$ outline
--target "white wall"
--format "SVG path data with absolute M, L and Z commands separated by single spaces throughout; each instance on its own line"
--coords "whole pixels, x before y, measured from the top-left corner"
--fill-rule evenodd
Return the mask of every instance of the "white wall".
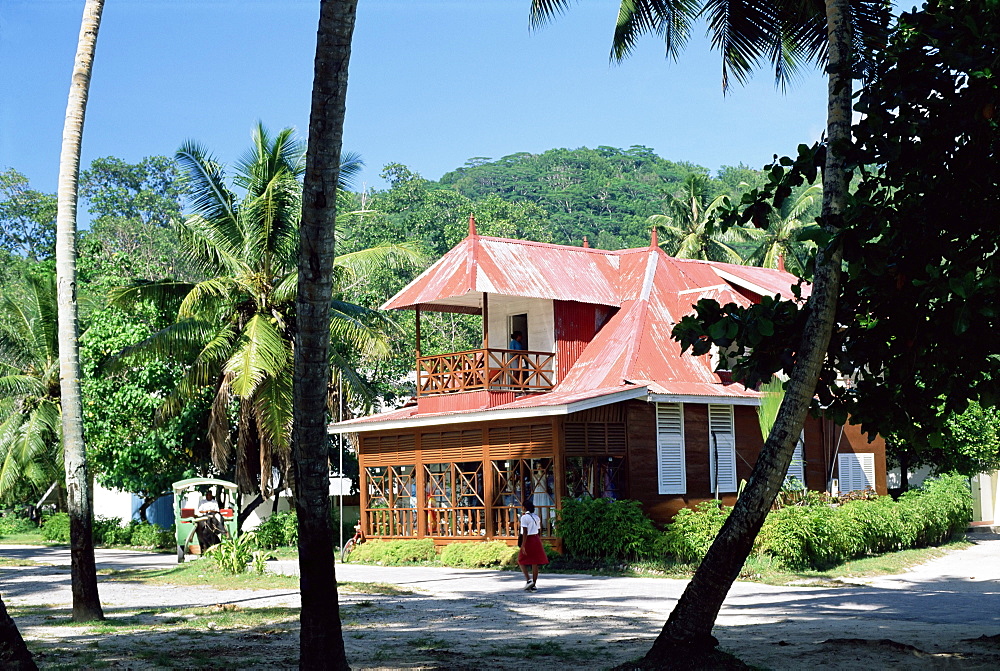
M 916 469 L 908 471 L 908 483 L 910 487 L 915 487 L 921 485 L 927 478 L 931 476 L 931 471 L 930 467 L 923 466 Z M 887 488 L 892 489 L 898 489 L 901 485 L 901 476 L 899 467 L 887 470 Z
M 987 522 L 996 523 L 1000 518 L 1000 492 L 998 489 L 1000 485 L 1000 470 L 974 476 L 971 480 L 973 497 L 973 522 Z
M 93 497 L 94 515 L 109 518 L 119 518 L 127 522 L 132 518 L 137 509 L 133 509 L 133 499 L 131 493 L 108 489 L 103 487 L 95 482 L 93 488 Z
M 554 331 L 553 301 L 549 299 L 523 298 L 489 294 L 489 322 L 488 327 L 489 347 L 501 349 L 506 349 L 510 341 L 510 333 L 507 320 L 510 315 L 527 314 L 528 326 L 528 349 L 534 351 L 555 352 Z

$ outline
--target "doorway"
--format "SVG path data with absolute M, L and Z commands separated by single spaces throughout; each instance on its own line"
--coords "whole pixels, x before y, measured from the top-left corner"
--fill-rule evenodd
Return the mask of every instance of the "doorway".
M 508 315 L 508 339 L 512 339 L 512 336 L 515 331 L 520 331 L 522 334 L 522 347 L 525 351 L 530 349 L 528 338 L 528 324 L 527 313 L 522 314 Z

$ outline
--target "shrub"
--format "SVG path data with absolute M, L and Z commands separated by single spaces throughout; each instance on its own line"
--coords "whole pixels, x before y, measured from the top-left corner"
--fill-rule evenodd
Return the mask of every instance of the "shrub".
M 588 500 L 564 500 L 563 506 L 557 526 L 557 533 L 563 540 L 567 555 L 583 558 L 625 560 L 635 560 L 650 557 L 654 552 L 654 544 L 659 534 L 651 520 L 643 514 L 640 503 L 636 501 L 599 498 Z
M 398 565 L 428 562 L 434 560 L 436 556 L 436 551 L 433 540 L 429 539 L 411 540 L 399 540 L 387 541 L 375 539 L 366 542 L 356 547 L 350 555 L 350 561 L 354 562 L 369 563 L 384 565 Z
M 686 563 L 700 563 L 729 515 L 731 508 L 723 507 L 718 499 L 699 503 L 694 510 L 686 508 L 680 510 L 666 530 L 656 541 L 654 547 L 656 555 L 660 558 L 670 554 L 678 561 Z
M 510 546 L 500 541 L 492 541 L 490 542 L 462 542 L 452 543 L 444 547 L 440 555 L 440 562 L 446 566 L 466 568 L 479 568 L 492 567 L 505 568 L 515 566 L 519 548 Z
M 915 533 L 916 538 L 915 543 L 918 547 L 942 543 L 967 527 L 972 518 L 972 495 L 965 478 L 955 473 L 926 481 L 921 488 L 912 490 L 903 495 L 899 501 L 904 521 Z
M 14 515 L 6 515 L 0 518 L 0 537 L 15 534 L 29 533 L 37 530 L 37 526 L 28 519 Z
M 297 517 L 295 511 L 275 513 L 263 520 L 255 530 L 258 546 L 263 549 L 275 549 L 279 547 L 295 546 L 297 542 L 298 531 L 297 524 Z
M 121 518 L 114 517 L 110 518 L 101 516 L 97 516 L 94 520 L 93 527 L 93 536 L 95 544 L 111 545 L 126 545 L 130 543 L 132 532 L 132 525 L 126 526 Z
M 61 512 L 53 514 L 43 520 L 42 533 L 43 540 L 64 543 L 70 542 L 70 519 L 68 513 Z
M 172 547 L 175 543 L 175 534 L 172 527 L 169 529 L 164 529 L 158 525 L 134 521 L 129 525 L 130 535 L 128 543 L 133 546 L 151 548 L 165 548 Z
M 257 549 L 258 545 L 258 540 L 254 532 L 248 532 L 236 538 L 226 538 L 219 543 L 207 549 L 204 554 L 213 561 L 220 570 L 233 575 L 246 573 L 250 564 L 254 571 L 259 574 L 263 574 L 265 570 L 265 562 L 274 557 L 271 553 Z

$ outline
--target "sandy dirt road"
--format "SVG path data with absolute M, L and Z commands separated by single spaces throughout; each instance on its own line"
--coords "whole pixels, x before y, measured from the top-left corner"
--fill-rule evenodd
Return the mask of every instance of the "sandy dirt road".
M 685 581 L 648 578 L 617 578 L 580 575 L 542 575 L 537 593 L 524 593 L 519 573 L 435 568 L 382 567 L 350 565 L 337 566 L 339 580 L 392 583 L 413 592 L 400 595 L 343 594 L 342 601 L 345 641 L 353 668 L 525 669 L 542 667 L 601 670 L 643 655 L 685 586 Z M 722 610 L 715 631 L 722 647 L 750 664 L 768 669 L 801 669 L 816 665 L 827 669 L 886 668 L 1000 668 L 1000 536 L 975 535 L 975 544 L 900 575 L 873 579 L 857 584 L 817 587 L 779 587 L 737 582 Z M 298 592 L 291 590 L 229 590 L 102 581 L 101 595 L 109 614 L 139 608 L 167 611 L 228 604 L 245 609 L 298 606 Z M 70 661 L 58 653 L 60 645 L 96 645 L 106 652 L 106 663 L 131 668 L 157 668 L 174 665 L 169 659 L 148 663 L 128 652 L 138 645 L 176 645 L 176 635 L 131 632 L 91 634 L 84 628 L 51 625 L 38 613 L 18 620 L 27 639 L 47 651 L 41 665 L 57 668 Z M 41 562 L 35 566 L 0 567 L 0 589 L 8 606 L 66 608 L 70 601 L 67 551 L 59 549 L 0 546 L 0 556 Z M 198 645 L 215 646 L 217 658 L 245 668 L 282 668 L 295 666 L 296 629 L 293 622 L 264 632 L 253 629 L 198 637 Z M 174 556 L 98 550 L 99 568 L 150 568 L 174 566 Z M 294 562 L 274 562 L 276 571 L 295 573 Z

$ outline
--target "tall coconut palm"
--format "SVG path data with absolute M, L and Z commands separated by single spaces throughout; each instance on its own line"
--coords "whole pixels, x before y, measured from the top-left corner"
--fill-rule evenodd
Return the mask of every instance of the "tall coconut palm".
M 611 54 L 619 60 L 630 54 L 640 36 L 651 33 L 663 36 L 669 56 L 676 57 L 685 43 L 695 18 L 706 16 L 713 44 L 723 55 L 723 89 L 728 88 L 730 72 L 742 83 L 762 59 L 773 65 L 777 82 L 782 86 L 799 67 L 809 64 L 825 65 L 828 76 L 827 138 L 823 179 L 823 228 L 836 242 L 817 252 L 809 315 L 781 407 L 747 485 L 727 521 L 642 663 L 654 668 L 695 652 L 712 650 L 718 642 L 710 635 L 723 601 L 746 558 L 782 483 L 812 400 L 833 329 L 840 278 L 841 252 L 837 236 L 846 202 L 848 180 L 843 153 L 849 144 L 852 82 L 858 71 L 855 44 L 881 41 L 889 18 L 885 0 L 653 0 L 622 0 Z M 537 24 L 570 4 L 565 0 L 532 0 L 532 19 Z
M 0 502 L 9 501 L 12 493 L 26 488 L 36 496 L 44 492 L 53 481 L 63 480 L 58 343 L 57 336 L 57 306 L 55 276 L 49 275 L 30 279 L 25 301 L 6 295 L 0 296 Z
M 800 193 L 797 197 L 786 199 L 779 207 L 769 214 L 767 229 L 752 229 L 749 233 L 756 246 L 745 259 L 746 264 L 768 268 L 779 268 L 783 263 L 787 270 L 800 277 L 804 277 L 812 270 L 807 267 L 809 243 L 803 241 L 803 236 L 819 228 L 817 224 L 805 221 L 804 217 L 821 198 L 823 189 L 818 185 L 812 185 Z
M 724 194 L 709 201 L 709 183 L 705 175 L 691 174 L 685 178 L 682 189 L 677 193 L 669 196 L 667 203 L 668 214 L 652 215 L 648 220 L 657 229 L 661 247 L 669 254 L 678 258 L 740 263 L 743 257 L 731 245 L 748 241 L 752 234 L 737 226 L 723 232 L 713 226 L 718 208 L 727 203 L 728 199 Z
M 172 299 L 178 303 L 176 322 L 120 355 L 123 361 L 175 357 L 191 365 L 162 408 L 166 414 L 175 414 L 186 400 L 209 384 L 216 390 L 209 423 L 213 462 L 225 472 L 235 460 L 237 482 L 243 491 L 271 495 L 273 468 L 287 476 L 290 466 L 292 411 L 293 344 L 297 321 L 295 310 L 296 279 L 295 252 L 300 213 L 304 148 L 289 128 L 272 135 L 260 124 L 254 129 L 252 146 L 237 164 L 232 182 L 242 195 L 229 187 L 223 167 L 203 148 L 189 141 L 175 155 L 183 171 L 193 212 L 177 227 L 181 244 L 209 277 L 197 284 L 167 280 L 133 285 L 113 292 L 113 301 L 123 306 L 148 297 L 166 306 Z M 334 339 L 365 357 L 388 353 L 387 321 L 371 311 L 345 301 L 329 301 L 326 310 L 333 318 L 328 328 Z M 380 248 L 344 261 L 342 275 L 374 257 L 384 263 L 395 259 L 414 260 L 413 250 L 403 247 Z M 339 361 L 348 384 L 360 390 L 361 378 L 344 359 Z M 348 157 L 343 173 L 346 180 L 361 166 L 356 157 Z M 236 418 L 235 445 L 231 429 L 233 412 Z
M 300 669 L 348 669 L 342 634 L 333 550 L 328 479 L 327 419 L 325 385 L 329 377 L 329 303 L 333 290 L 337 204 L 335 189 L 339 178 L 351 45 L 357 10 L 357 0 L 321 0 L 311 105 L 302 220 L 299 243 L 297 313 L 300 317 L 295 352 L 294 420 L 295 468 L 297 488 L 296 505 L 299 530 L 298 541 L 302 603 L 300 622 Z
M 73 599 L 72 616 L 75 622 L 104 619 L 98 594 L 92 532 L 92 503 L 91 484 L 86 462 L 80 395 L 76 282 L 76 222 L 79 168 L 83 127 L 97 37 L 105 0 L 87 0 L 84 6 L 63 131 L 57 192 L 56 249 L 56 265 L 58 292 L 58 331 L 62 411 L 62 429 L 71 544 L 71 576 Z

